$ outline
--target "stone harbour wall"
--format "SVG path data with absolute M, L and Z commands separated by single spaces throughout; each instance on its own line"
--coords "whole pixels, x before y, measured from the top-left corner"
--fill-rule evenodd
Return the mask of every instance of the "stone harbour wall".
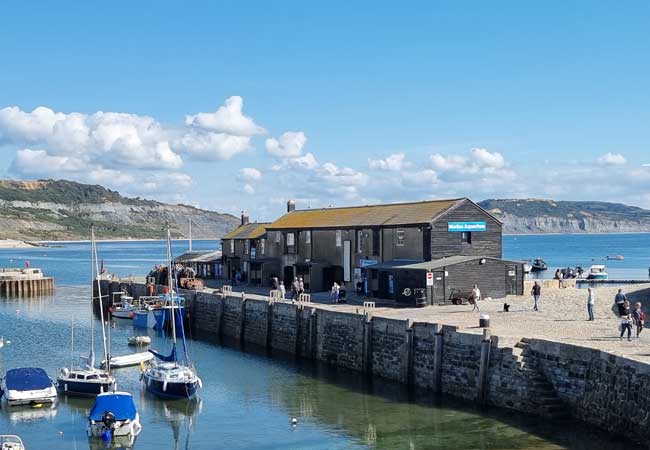
M 234 339 L 244 346 L 249 344 L 302 358 L 306 358 L 388 379 L 417 388 L 462 398 L 480 404 L 506 408 L 558 420 L 575 418 L 634 440 L 647 441 L 650 435 L 650 367 L 646 364 L 587 348 L 566 344 L 535 339 L 502 339 L 484 330 L 482 335 L 460 332 L 454 327 L 433 323 L 374 317 L 371 310 L 356 313 L 337 311 L 308 303 L 296 303 L 237 293 L 225 297 L 218 293 L 184 291 L 193 336 Z M 125 285 L 132 295 L 145 295 L 142 285 Z

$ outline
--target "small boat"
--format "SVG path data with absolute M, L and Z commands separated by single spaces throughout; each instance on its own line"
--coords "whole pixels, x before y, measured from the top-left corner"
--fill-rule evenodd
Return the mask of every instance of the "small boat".
M 181 298 L 175 291 L 172 283 L 173 275 L 171 256 L 171 234 L 168 226 L 167 231 L 167 253 L 169 273 L 168 280 L 168 298 L 165 307 L 169 307 L 171 322 L 173 344 L 169 355 L 164 355 L 152 350 L 148 350 L 161 361 L 149 365 L 142 373 L 142 380 L 147 390 L 160 398 L 175 399 L 188 399 L 194 397 L 198 389 L 202 387 L 202 382 L 195 369 L 191 366 L 183 326 L 181 302 Z M 177 329 L 182 339 L 184 354 L 184 364 L 180 363 L 177 354 Z M 176 324 L 178 319 L 178 329 Z
M 111 315 L 115 318 L 128 319 L 133 319 L 136 308 L 133 304 L 133 297 L 131 297 L 122 292 L 123 293 L 114 293 L 113 295 L 114 297 L 113 304 L 110 308 Z M 119 300 L 115 300 L 115 296 L 119 296 Z
M 0 348 L 4 347 L 4 340 L 3 336 L 0 336 Z
M 98 438 L 108 441 L 118 438 L 130 438 L 131 445 L 136 436 L 141 432 L 142 428 L 136 408 L 131 394 L 126 392 L 111 392 L 100 394 L 96 397 L 95 402 L 89 414 L 88 419 L 87 433 L 89 437 Z
M 534 272 L 543 271 L 548 269 L 548 266 L 543 259 L 539 258 L 537 258 L 532 261 L 531 267 L 531 271 Z
M 20 437 L 16 435 L 0 435 L 0 450 L 25 450 L 26 448 L 23 443 Z
M 151 342 L 151 337 L 147 336 L 132 336 L 128 338 L 128 344 L 132 346 L 146 346 L 150 344 Z
M 589 269 L 587 277 L 588 280 L 604 280 L 608 279 L 608 274 L 604 265 L 592 265 Z
M 624 256 L 622 255 L 615 255 L 613 256 L 608 256 L 607 255 L 606 260 L 615 260 L 619 261 L 624 260 Z
M 116 368 L 138 365 L 144 362 L 150 361 L 155 356 L 148 352 L 140 352 L 121 356 L 111 356 L 110 361 L 110 366 Z M 105 367 L 105 359 L 102 363 L 102 367 Z
M 23 405 L 38 406 L 47 403 L 55 403 L 57 396 L 57 390 L 52 380 L 42 368 L 17 368 L 8 370 L 5 376 L 0 383 L 0 390 L 2 390 L 2 397 L 10 406 Z

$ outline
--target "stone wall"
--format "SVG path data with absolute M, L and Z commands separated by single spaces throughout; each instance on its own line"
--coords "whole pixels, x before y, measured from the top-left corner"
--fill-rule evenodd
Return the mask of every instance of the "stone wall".
M 265 347 L 270 351 L 286 353 L 369 374 L 409 385 L 466 399 L 476 403 L 501 407 L 557 419 L 577 418 L 606 430 L 640 440 L 647 439 L 650 434 L 650 367 L 645 364 L 591 349 L 565 344 L 534 339 L 504 339 L 494 336 L 459 332 L 456 328 L 433 323 L 405 321 L 372 316 L 371 311 L 358 313 L 343 312 L 307 303 L 275 301 L 259 296 L 236 294 L 225 298 L 218 294 L 185 292 L 193 335 L 233 339 L 242 343 Z M 142 292 L 141 288 L 134 285 L 127 288 L 131 294 Z

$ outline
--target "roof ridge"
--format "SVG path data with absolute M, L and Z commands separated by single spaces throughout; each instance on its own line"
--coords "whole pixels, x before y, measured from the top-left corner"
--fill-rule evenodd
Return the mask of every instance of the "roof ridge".
M 323 211 L 328 211 L 340 209 L 370 208 L 392 206 L 415 205 L 429 203 L 452 202 L 456 202 L 467 199 L 467 197 L 458 197 L 460 198 L 442 199 L 428 200 L 408 202 L 403 202 L 389 203 L 366 205 L 342 206 L 322 208 L 298 209 L 293 211 L 289 214 L 296 212 Z

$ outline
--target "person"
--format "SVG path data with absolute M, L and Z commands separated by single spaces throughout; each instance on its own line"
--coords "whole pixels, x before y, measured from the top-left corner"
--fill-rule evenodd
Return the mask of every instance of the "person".
M 363 277 L 361 277 L 357 280 L 356 285 L 356 292 L 359 296 L 363 294 L 364 281 Z
M 299 282 L 297 278 L 294 278 L 294 279 L 291 285 L 291 300 L 296 300 L 299 294 Z
M 588 290 L 587 309 L 588 311 L 589 321 L 594 321 L 594 311 L 595 297 L 595 293 L 593 288 L 589 287 Z
M 480 289 L 479 289 L 477 284 L 474 284 L 472 291 L 473 311 L 475 310 L 480 311 L 478 303 L 479 302 L 481 298 L 481 294 Z
M 533 310 L 539 312 L 540 301 L 541 295 L 541 285 L 536 281 L 535 281 L 531 291 L 531 295 L 533 296 L 534 302 Z
M 298 291 L 299 295 L 303 294 L 305 291 L 303 277 L 299 278 Z
M 627 298 L 622 289 L 618 289 L 618 292 L 615 297 L 615 303 L 618 309 L 618 316 L 622 316 L 624 312 L 624 304 L 627 300 Z
M 645 313 L 643 312 L 641 302 L 635 303 L 635 308 L 632 314 L 633 320 L 636 327 L 636 337 L 638 338 L 643 329 L 645 321 Z
M 272 289 L 274 290 L 278 290 L 279 288 L 279 281 L 277 277 L 273 276 L 272 278 L 271 276 L 271 281 Z
M 241 282 L 242 276 L 240 271 L 238 269 L 235 274 L 235 284 L 236 286 L 240 284 Z
M 333 303 L 338 303 L 340 287 L 336 281 L 335 281 L 332 286 L 331 291 L 331 299 Z
M 627 330 L 627 337 L 628 341 L 631 341 L 632 323 L 633 323 L 631 314 L 630 312 L 629 303 L 626 299 L 621 310 L 622 314 L 620 316 L 620 339 L 621 341 L 626 330 Z
M 280 280 L 278 289 L 279 287 L 280 294 L 282 299 L 285 299 L 286 295 L 286 288 L 283 280 Z

